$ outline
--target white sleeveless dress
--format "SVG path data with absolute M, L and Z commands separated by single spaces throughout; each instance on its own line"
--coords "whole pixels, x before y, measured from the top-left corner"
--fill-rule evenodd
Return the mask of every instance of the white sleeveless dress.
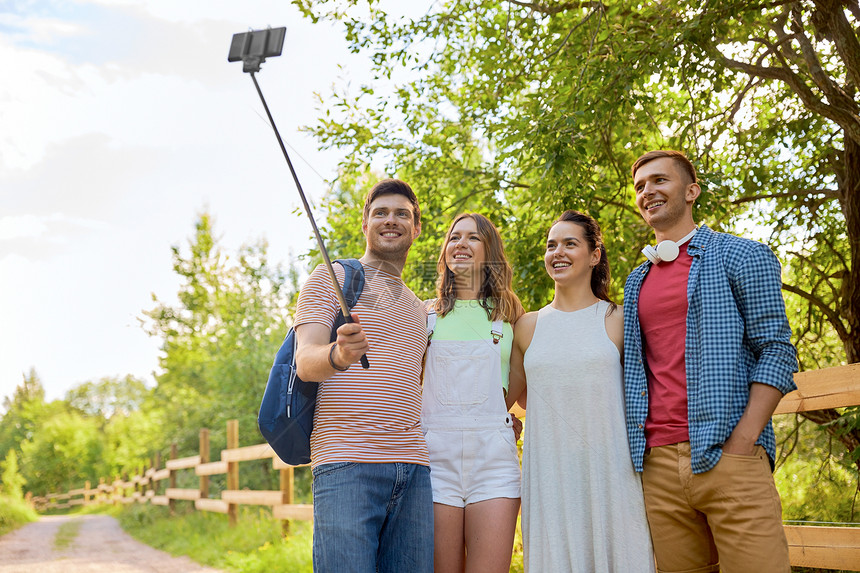
M 523 358 L 528 387 L 523 460 L 522 520 L 525 571 L 535 573 L 620 573 L 655 572 L 655 567 L 640 478 L 633 468 L 626 434 L 622 368 L 618 350 L 605 331 L 605 318 L 609 303 L 600 301 L 591 307 L 573 312 L 561 312 L 548 305 L 539 311 L 534 336 Z

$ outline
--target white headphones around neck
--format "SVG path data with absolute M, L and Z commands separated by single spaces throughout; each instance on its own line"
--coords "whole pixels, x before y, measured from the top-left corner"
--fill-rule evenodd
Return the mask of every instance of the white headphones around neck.
M 691 239 L 698 229 L 697 227 L 678 241 L 666 240 L 660 242 L 656 247 L 649 245 L 642 249 L 642 252 L 649 261 L 654 264 L 661 262 L 670 262 L 675 260 L 678 256 L 680 251 L 679 247 Z

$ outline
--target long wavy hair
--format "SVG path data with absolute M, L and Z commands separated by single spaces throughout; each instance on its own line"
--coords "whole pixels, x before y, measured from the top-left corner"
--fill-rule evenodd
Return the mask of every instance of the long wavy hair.
M 609 297 L 609 290 L 611 275 L 609 261 L 600 226 L 594 218 L 584 213 L 573 210 L 567 210 L 555 221 L 550 225 L 550 229 L 556 224 L 562 222 L 570 222 L 578 225 L 583 229 L 585 238 L 591 250 L 600 249 L 600 260 L 592 270 L 590 286 L 593 293 L 598 299 L 609 302 L 613 311 L 616 306 L 615 302 Z
M 446 234 L 437 263 L 438 278 L 437 283 L 437 299 L 435 303 L 436 314 L 443 317 L 453 309 L 457 298 L 454 273 L 446 265 L 446 248 L 456 224 L 467 217 L 475 221 L 478 234 L 484 246 L 485 261 L 482 267 L 478 302 L 485 309 L 490 320 L 503 320 L 513 324 L 524 312 L 523 305 L 512 289 L 512 269 L 506 257 L 501 237 L 497 229 L 489 219 L 479 213 L 464 213 L 455 217 Z

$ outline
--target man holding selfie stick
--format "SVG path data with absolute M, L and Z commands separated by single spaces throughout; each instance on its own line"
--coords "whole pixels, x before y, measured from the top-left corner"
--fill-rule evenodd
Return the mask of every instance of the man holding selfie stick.
M 296 339 L 295 362 L 299 379 L 319 382 L 310 443 L 314 506 L 313 567 L 316 573 L 433 573 L 433 514 L 428 452 L 420 424 L 422 363 L 427 344 L 427 316 L 422 303 L 400 278 L 411 246 L 421 229 L 421 213 L 415 194 L 406 182 L 394 179 L 381 180 L 368 192 L 363 209 L 362 230 L 366 238 L 366 250 L 360 261 L 364 271 L 364 286 L 354 308 L 348 309 L 340 287 L 346 277 L 344 267 L 332 265 L 302 189 L 255 76 L 266 58 L 281 55 L 286 28 L 277 28 L 234 34 L 227 61 L 243 63 L 243 71 L 250 74 L 292 175 L 315 234 L 324 262 L 313 271 L 299 294 L 294 325 Z M 347 321 L 331 334 L 340 309 Z
M 366 238 L 366 250 L 361 260 L 367 281 L 352 314 L 355 321 L 338 327 L 336 342 L 329 341 L 339 304 L 325 266 L 316 268 L 300 291 L 295 319 L 298 375 L 302 380 L 320 380 L 311 446 L 314 513 L 313 563 L 315 573 L 433 572 L 433 516 L 428 453 L 420 424 L 422 359 L 427 343 L 426 316 L 423 305 L 400 278 L 410 248 L 421 229 L 420 208 L 412 189 L 403 181 L 391 179 L 378 182 L 366 196 L 361 228 Z M 358 361 L 366 353 L 371 367 L 364 370 Z M 343 282 L 344 270 L 336 267 L 337 279 Z

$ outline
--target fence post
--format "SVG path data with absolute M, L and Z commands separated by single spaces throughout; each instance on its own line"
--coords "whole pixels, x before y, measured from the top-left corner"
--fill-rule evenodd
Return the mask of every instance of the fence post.
M 154 459 L 154 468 L 156 472 L 160 469 L 161 461 L 161 451 L 156 451 Z M 159 494 L 159 488 L 160 482 L 153 481 L 152 484 L 153 491 L 153 495 L 156 496 Z
M 199 431 L 199 449 L 200 463 L 202 464 L 210 462 L 210 453 L 209 430 L 204 428 Z M 205 499 L 209 497 L 209 476 L 200 476 L 199 480 L 200 484 L 200 498 Z
M 150 473 L 149 480 L 146 484 L 144 488 L 144 502 L 148 504 L 151 500 L 151 497 L 148 495 L 149 491 L 154 489 L 155 482 L 154 482 L 152 473 Z M 153 458 L 149 458 L 144 474 L 145 476 L 148 471 L 153 469 Z M 153 495 L 155 495 L 153 491 Z
M 169 488 L 177 488 L 177 478 L 176 474 L 177 470 L 169 469 Z M 177 458 L 177 444 L 172 442 L 170 449 L 170 460 L 173 460 Z M 175 500 L 171 498 L 169 501 L 169 505 L 170 515 L 175 515 Z
M 290 467 L 285 469 L 280 469 L 280 487 L 282 495 L 282 503 L 287 504 L 292 504 L 294 501 L 294 469 Z M 282 533 L 286 536 L 289 532 L 289 520 L 285 519 L 282 522 Z
M 234 419 L 227 422 L 227 450 L 238 448 L 239 444 L 238 429 L 238 420 Z M 227 485 L 227 490 L 239 490 L 239 473 L 238 462 L 228 462 Z M 236 526 L 238 522 L 238 505 L 232 503 L 228 505 L 228 513 L 230 526 Z
M 89 480 L 85 481 L 84 501 L 83 506 L 89 505 L 90 497 L 91 482 Z
M 97 492 L 97 499 L 99 503 L 105 503 L 106 493 L 104 490 L 105 482 L 105 477 L 99 477 L 99 484 Z

